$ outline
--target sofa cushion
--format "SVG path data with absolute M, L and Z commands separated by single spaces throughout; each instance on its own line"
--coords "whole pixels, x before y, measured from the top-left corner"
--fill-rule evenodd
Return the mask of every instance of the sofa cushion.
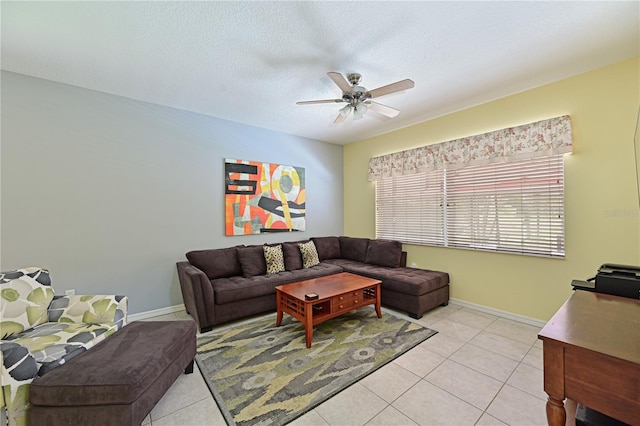
M 265 275 L 267 271 L 266 261 L 265 260 L 263 246 L 259 246 L 240 247 L 236 248 L 237 255 L 241 266 L 243 276 L 247 278 L 258 275 Z
M 302 257 L 303 265 L 304 268 L 309 268 L 316 265 L 320 263 L 315 245 L 313 241 L 309 241 L 305 243 L 298 243 Z
M 301 252 L 297 242 L 284 242 L 282 246 L 284 258 L 285 268 L 288 271 L 298 270 L 303 268 Z
M 4 339 L 49 321 L 47 308 L 53 299 L 54 295 L 48 270 L 32 267 L 0 273 L 0 319 L 0 337 Z
M 341 254 L 340 249 L 340 242 L 338 237 L 319 237 L 311 239 L 315 244 L 318 255 L 320 261 L 331 259 L 340 258 Z
M 402 255 L 402 244 L 400 241 L 375 239 L 369 241 L 367 249 L 365 262 L 371 264 L 382 266 L 395 268 L 400 266 L 401 257 Z
M 368 244 L 369 244 L 369 239 L 365 238 L 357 238 L 341 236 L 340 238 L 339 236 L 341 257 L 346 259 L 358 261 L 365 262 Z
M 310 268 L 305 268 L 292 271 L 287 271 L 269 275 L 259 275 L 249 278 L 237 277 L 222 278 L 211 281 L 215 296 L 216 306 L 233 302 L 244 301 L 248 304 L 254 303 L 250 299 L 268 295 L 273 295 L 273 300 L 275 303 L 275 288 L 276 286 L 343 272 L 341 267 L 327 263 L 321 263 Z
M 56 323 L 43 324 L 22 334 L 10 342 L 29 349 L 30 354 L 36 362 L 38 367 L 38 376 L 42 376 L 86 351 L 109 336 L 117 331 L 117 323 L 109 322 L 97 324 L 85 323 Z
M 242 275 L 242 270 L 237 257 L 236 247 L 229 247 L 231 248 L 214 249 L 191 251 L 186 254 L 187 259 L 191 264 L 205 273 L 209 279 L 213 279 L 218 278 Z
M 267 274 L 272 274 L 285 271 L 284 257 L 283 254 L 282 245 L 268 246 L 264 245 L 263 248 L 265 260 L 267 268 Z

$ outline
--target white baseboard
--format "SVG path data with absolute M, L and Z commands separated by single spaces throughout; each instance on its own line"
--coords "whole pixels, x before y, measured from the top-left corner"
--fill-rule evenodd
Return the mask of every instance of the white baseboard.
M 547 322 L 541 320 L 516 314 L 509 312 L 469 302 L 464 301 L 458 299 L 450 298 L 449 302 L 452 304 L 473 309 L 490 314 L 507 319 L 515 321 L 542 328 Z
M 136 321 L 143 320 L 163 315 L 171 314 L 177 312 L 184 311 L 185 309 L 184 305 L 180 304 L 164 308 L 133 314 L 127 315 L 127 322 L 131 322 Z
M 450 298 L 449 302 L 454 305 L 466 307 L 490 314 L 507 319 L 527 324 L 542 328 L 547 322 L 540 320 L 489 307 L 453 298 Z M 127 321 L 130 322 L 147 319 L 163 315 L 184 311 L 185 309 L 184 305 L 180 304 L 164 308 L 128 315 Z

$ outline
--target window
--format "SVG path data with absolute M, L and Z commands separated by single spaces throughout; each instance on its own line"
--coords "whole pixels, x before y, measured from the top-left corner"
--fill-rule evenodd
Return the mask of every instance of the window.
M 385 177 L 376 181 L 376 237 L 381 238 L 396 239 L 405 243 L 452 247 L 564 258 L 565 253 L 564 220 L 564 171 L 563 154 L 518 161 L 478 166 L 470 166 L 455 170 L 438 170 L 399 176 Z

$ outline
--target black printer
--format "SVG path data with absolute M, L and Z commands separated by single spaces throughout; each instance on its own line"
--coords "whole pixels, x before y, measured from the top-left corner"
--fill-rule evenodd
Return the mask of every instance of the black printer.
M 597 274 L 586 281 L 573 280 L 572 285 L 574 290 L 578 289 L 619 296 L 636 299 L 640 299 L 640 267 L 614 264 L 603 264 L 598 270 Z

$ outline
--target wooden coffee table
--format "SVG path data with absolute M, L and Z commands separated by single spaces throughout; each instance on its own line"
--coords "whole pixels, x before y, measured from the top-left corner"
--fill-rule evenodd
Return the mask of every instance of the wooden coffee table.
M 283 316 L 285 312 L 304 324 L 305 328 L 306 347 L 311 348 L 313 333 L 313 326 L 325 321 L 366 305 L 374 305 L 377 316 L 381 319 L 381 302 L 380 285 L 381 281 L 349 273 L 341 273 L 323 277 L 297 282 L 276 287 L 277 305 L 277 317 L 276 326 L 280 326 Z M 314 300 L 306 300 L 305 295 L 315 292 L 319 297 Z

